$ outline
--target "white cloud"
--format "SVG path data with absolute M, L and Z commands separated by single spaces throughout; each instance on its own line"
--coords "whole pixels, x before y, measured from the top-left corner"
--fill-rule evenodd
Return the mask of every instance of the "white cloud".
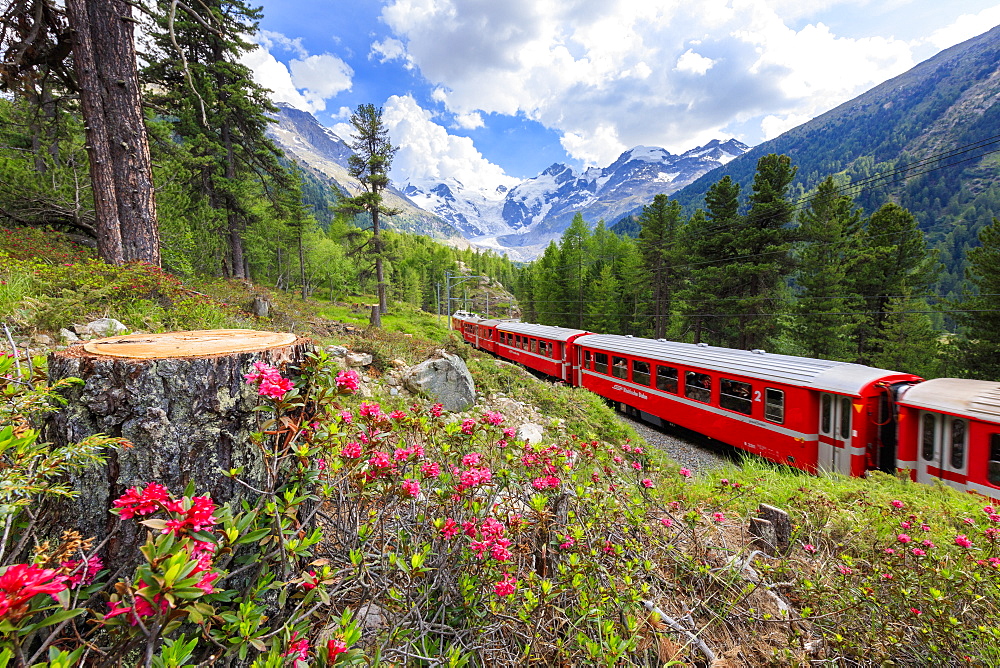
M 1000 23 L 1000 4 L 990 8 L 985 9 L 976 14 L 963 14 L 951 24 L 935 31 L 929 36 L 928 41 L 939 49 L 944 49 L 981 34 Z
M 485 124 L 480 113 L 476 112 L 470 112 L 472 113 L 458 114 L 455 117 L 455 123 L 456 127 L 469 130 L 478 128 L 485 127 Z
M 387 38 L 382 41 L 372 42 L 369 58 L 374 58 L 379 60 L 379 62 L 384 63 L 394 60 L 403 60 L 405 69 L 412 69 L 413 65 L 411 60 L 406 52 L 404 44 L 400 41 L 394 38 Z
M 815 4 L 796 0 L 701 0 L 695 4 L 678 0 L 512 0 L 488 3 L 477 0 L 388 0 L 381 16 L 402 44 L 409 59 L 436 88 L 432 97 L 457 116 L 477 113 L 521 114 L 559 132 L 564 149 L 587 164 L 608 164 L 626 147 L 657 144 L 677 153 L 721 133 L 734 117 L 751 118 L 769 116 L 768 129 L 801 117 L 812 117 L 913 66 L 910 44 L 888 37 L 854 39 L 836 35 L 825 25 L 791 20 L 810 16 L 804 6 L 822 10 L 838 4 L 864 5 L 871 0 L 821 0 Z
M 240 61 L 250 69 L 256 83 L 272 91 L 271 99 L 275 102 L 284 102 L 302 110 L 313 112 L 317 110 L 312 103 L 301 94 L 293 83 L 291 75 L 286 66 L 278 61 L 265 48 L 261 47 L 250 52 L 244 53 Z
M 289 64 L 293 83 L 301 90 L 304 97 L 312 104 L 315 109 L 321 110 L 325 109 L 325 101 L 340 92 L 350 90 L 352 86 L 353 69 L 339 58 L 331 54 L 309 55 L 304 59 L 292 59 Z
M 518 179 L 508 176 L 502 168 L 486 160 L 476 148 L 470 138 L 452 135 L 442 126 L 434 122 L 431 112 L 420 107 L 412 96 L 394 96 L 389 97 L 384 107 L 383 118 L 393 143 L 399 147 L 393 162 L 393 177 L 421 181 L 443 181 L 450 178 L 460 181 L 467 187 L 492 192 L 501 184 L 511 188 L 518 183 Z M 350 137 L 349 126 L 346 134 L 341 136 Z M 340 134 L 339 125 L 333 130 Z
M 272 100 L 276 102 L 285 102 L 299 109 L 313 113 L 325 110 L 327 101 L 339 93 L 351 89 L 354 72 L 350 66 L 337 56 L 327 53 L 316 55 L 309 55 L 302 46 L 300 38 L 292 39 L 274 31 L 262 31 L 249 38 L 257 42 L 258 48 L 241 56 L 241 62 L 250 68 L 257 83 L 273 91 Z M 270 52 L 275 49 L 282 49 L 294 52 L 299 56 L 291 60 L 287 66 L 275 58 Z
M 675 71 L 692 73 L 693 74 L 703 75 L 714 65 L 715 61 L 696 53 L 691 49 L 686 50 L 677 61 Z
M 787 114 L 782 116 L 772 115 L 767 115 L 762 119 L 760 124 L 764 140 L 768 140 L 776 137 L 786 131 L 810 120 L 813 116 L 806 114 Z

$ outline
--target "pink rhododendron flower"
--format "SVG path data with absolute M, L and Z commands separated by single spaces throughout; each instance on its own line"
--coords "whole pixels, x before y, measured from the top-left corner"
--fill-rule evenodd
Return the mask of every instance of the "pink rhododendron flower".
M 911 551 L 914 556 L 924 556 L 926 553 L 923 549 L 917 548 L 913 548 Z
M 507 548 L 507 546 L 503 545 L 498 542 L 493 544 L 490 549 L 491 551 L 491 556 L 496 560 L 500 562 L 506 562 L 512 557 L 512 553 Z
M 397 421 L 402 419 L 406 417 L 405 411 L 399 410 L 395 410 L 389 414 L 389 418 Z
M 928 540 L 923 540 L 922 543 L 923 546 L 929 549 L 935 547 L 935 545 L 932 541 Z
M 817 548 L 812 544 L 804 544 L 802 549 L 806 552 L 811 554 L 816 552 Z
M 474 540 L 470 542 L 469 547 L 475 554 L 478 559 L 483 559 L 486 553 L 490 546 L 487 542 L 483 541 L 476 541 Z
M 468 454 L 463 457 L 461 461 L 463 466 L 468 467 L 478 466 L 480 462 L 481 456 L 479 453 L 474 452 Z
M 513 428 L 503 428 L 502 432 L 505 438 L 509 439 L 513 439 L 516 433 Z
M 567 549 L 573 546 L 576 541 L 572 537 L 568 537 L 558 546 L 562 549 Z
M 436 462 L 425 462 L 420 468 L 422 475 L 429 478 L 435 478 L 439 476 L 441 471 L 440 463 Z
M 485 537 L 496 539 L 500 538 L 504 535 L 505 531 L 504 525 L 493 517 L 489 517 L 482 522 L 479 531 Z
M 449 539 L 456 535 L 459 531 L 459 525 L 451 518 L 446 518 L 444 525 L 441 530 L 444 538 Z
M 97 573 L 103 569 L 103 562 L 99 556 L 94 555 L 89 557 L 85 560 L 70 560 L 61 562 L 60 566 L 70 572 L 66 577 L 66 581 L 71 589 L 81 585 L 86 586 L 91 584 Z
M 965 534 L 960 534 L 955 537 L 954 542 L 957 545 L 963 547 L 968 548 L 972 547 L 972 542 Z
M 640 482 L 644 487 L 648 488 L 652 488 L 653 486 L 653 482 L 650 478 L 645 478 L 640 481 Z
M 303 576 L 303 581 L 300 586 L 303 589 L 307 591 L 314 589 L 319 583 L 320 579 L 315 570 L 310 570 L 307 574 Z
M 549 475 L 551 476 L 546 476 L 537 478 L 532 481 L 532 485 L 536 490 L 554 489 L 558 487 L 561 482 L 559 478 Z
M 343 393 L 354 394 L 359 390 L 360 380 L 358 373 L 353 370 L 342 370 L 337 375 L 335 381 L 338 391 Z
M 491 425 L 498 426 L 505 420 L 502 414 L 496 411 L 488 411 L 483 414 L 483 421 Z
M 642 465 L 639 461 L 635 461 L 633 462 L 632 463 L 632 467 L 636 470 L 642 470 Z
M 692 475 L 692 473 L 689 468 L 683 467 L 679 469 L 679 475 L 686 478 L 690 478 Z
M 475 420 L 471 419 L 465 419 L 461 424 L 461 431 L 463 434 L 470 435 L 472 434 L 475 428 L 476 424 Z
M 392 461 L 387 452 L 377 451 L 368 460 L 369 465 L 376 468 L 390 468 L 392 465 Z
M 440 417 L 443 411 L 443 405 L 439 403 L 432 404 L 430 411 L 433 417 Z
M 892 500 L 891 502 L 890 500 L 890 505 L 894 508 L 899 509 L 903 508 L 904 504 L 901 500 Z
M 328 661 L 332 663 L 335 659 L 336 656 L 347 651 L 346 643 L 343 638 L 337 637 L 336 638 L 332 638 L 327 641 L 327 645 Z
M 962 519 L 965 524 L 972 525 L 974 524 L 974 520 L 971 518 L 967 517 Z
M 297 639 L 298 632 L 294 632 L 289 642 L 288 650 L 281 656 L 294 658 L 292 659 L 296 661 L 308 661 L 308 656 L 309 644 L 306 638 Z
M 380 404 L 364 402 L 359 406 L 359 416 L 372 418 L 377 421 L 383 417 L 381 410 Z
M 501 581 L 496 582 L 494 585 L 494 591 L 496 595 L 501 597 L 510 595 L 515 592 L 518 580 L 508 573 L 506 573 Z
M 67 588 L 66 577 L 53 569 L 44 569 L 32 564 L 14 564 L 6 568 L 0 578 L 0 618 L 10 616 L 20 616 L 25 610 L 26 606 L 33 597 L 39 594 L 49 594 L 54 601 L 58 602 L 57 594 Z
M 346 423 L 351 423 L 353 420 L 353 413 L 349 410 L 344 410 L 339 413 L 340 420 Z
M 129 519 L 137 515 L 144 515 L 154 512 L 162 507 L 163 503 L 169 499 L 169 492 L 163 485 L 156 483 L 150 483 L 146 488 L 140 491 L 138 486 L 129 489 L 119 498 L 111 503 L 117 509 L 119 516 L 123 519 Z
M 667 517 L 663 517 L 665 518 L 660 518 L 660 522 L 663 526 L 668 528 L 672 527 L 674 523 L 672 519 Z
M 412 497 L 416 497 L 420 492 L 420 485 L 418 481 L 406 478 L 401 485 L 403 491 L 407 494 Z
M 361 456 L 362 452 L 362 447 L 360 443 L 355 441 L 351 441 L 343 445 L 340 452 L 341 457 L 352 458 L 357 458 Z
M 842 565 L 838 566 L 838 571 L 843 575 L 849 575 L 853 573 L 852 569 L 846 566 Z
M 397 448 L 394 453 L 393 457 L 395 461 L 403 461 L 407 459 L 412 453 L 412 449 L 401 448 Z
M 714 513 L 713 514 L 713 519 L 716 523 L 720 523 L 724 521 L 725 517 L 724 513 L 720 512 L 716 512 Z
M 905 534 L 899 534 L 897 537 L 898 542 L 903 543 L 908 543 L 912 541 L 912 539 L 909 535 Z

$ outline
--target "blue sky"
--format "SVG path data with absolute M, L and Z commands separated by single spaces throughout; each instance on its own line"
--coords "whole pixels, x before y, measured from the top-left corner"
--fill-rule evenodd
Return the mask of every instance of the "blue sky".
M 360 103 L 382 105 L 393 141 L 399 146 L 392 173 L 394 181 L 430 182 L 453 178 L 471 187 L 489 190 L 534 176 L 556 161 L 578 168 L 609 165 L 621 152 L 637 145 L 661 146 L 677 154 L 713 139 L 734 137 L 752 146 L 818 115 L 948 47 L 1000 24 L 1000 2 L 993 0 L 574 0 L 264 0 L 258 50 L 246 57 L 259 82 L 275 91 L 274 98 L 311 112 L 344 137 L 350 133 L 344 121 Z

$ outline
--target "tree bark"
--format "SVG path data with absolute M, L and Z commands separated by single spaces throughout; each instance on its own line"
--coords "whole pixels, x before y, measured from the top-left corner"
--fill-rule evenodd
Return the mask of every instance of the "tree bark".
M 133 447 L 111 452 L 105 466 L 87 471 L 71 480 L 79 495 L 55 509 L 60 524 L 102 540 L 114 530 L 118 518 L 108 512 L 113 501 L 131 487 L 157 481 L 178 495 L 192 482 L 198 495 L 209 494 L 216 503 L 256 501 L 256 493 L 221 472 L 242 467 L 240 479 L 255 490 L 264 486 L 264 468 L 259 446 L 251 441 L 250 434 L 257 430 L 259 395 L 243 378 L 256 360 L 277 366 L 302 362 L 311 342 L 288 335 L 240 330 L 217 330 L 160 335 L 122 336 L 99 340 L 49 354 L 49 381 L 72 377 L 84 380 L 65 395 L 67 405 L 47 418 L 43 436 L 60 447 L 97 433 L 126 438 Z M 138 546 L 144 542 L 146 529 L 133 522 L 123 522 L 106 546 L 106 564 L 135 564 Z M 149 359 L 149 345 L 159 349 L 158 357 Z
M 143 261 L 157 266 L 161 264 L 150 155 L 139 87 L 131 5 L 124 0 L 67 0 L 67 13 L 74 32 L 73 52 L 80 82 L 82 108 L 85 124 L 89 130 L 88 143 L 96 199 L 102 202 L 97 211 L 109 255 L 101 258 L 116 264 L 122 261 Z M 115 251 L 114 228 L 120 232 L 121 259 Z

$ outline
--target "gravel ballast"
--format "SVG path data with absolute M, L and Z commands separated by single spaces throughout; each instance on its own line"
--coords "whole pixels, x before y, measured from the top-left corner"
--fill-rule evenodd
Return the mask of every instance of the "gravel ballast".
M 719 443 L 706 443 L 706 439 L 700 438 L 700 442 L 695 442 L 677 434 L 671 433 L 643 422 L 619 414 L 618 418 L 624 423 L 630 426 L 652 447 L 656 447 L 682 466 L 696 473 L 706 471 L 713 468 L 721 468 L 727 465 L 738 465 L 735 452 L 732 448 Z

